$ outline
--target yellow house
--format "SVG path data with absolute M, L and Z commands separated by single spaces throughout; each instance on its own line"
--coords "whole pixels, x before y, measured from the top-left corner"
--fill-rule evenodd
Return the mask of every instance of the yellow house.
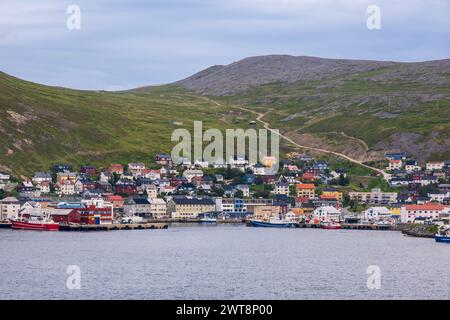
M 315 185 L 313 184 L 298 184 L 296 185 L 297 193 L 297 197 L 306 197 L 310 199 L 314 198 L 316 197 L 315 190 Z
M 324 189 L 322 190 L 322 194 L 323 198 L 333 199 L 337 199 L 338 201 L 342 201 L 343 197 L 343 193 L 333 188 L 327 188 L 329 189 Z
M 389 209 L 392 215 L 399 216 L 401 215 L 401 207 L 399 206 L 393 206 L 389 207 Z

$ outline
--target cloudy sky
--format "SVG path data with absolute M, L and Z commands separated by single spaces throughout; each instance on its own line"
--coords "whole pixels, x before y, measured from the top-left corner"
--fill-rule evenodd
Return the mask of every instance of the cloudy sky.
M 250 56 L 270 54 L 302 55 L 338 58 L 416 61 L 450 58 L 450 0 L 190 0 L 0 0 L 0 70 L 24 79 L 46 84 L 64 86 L 73 88 L 114 90 L 175 81 L 215 64 L 226 64 Z M 381 8 L 381 30 L 368 30 L 366 23 L 368 18 L 367 7 L 375 4 Z M 81 30 L 71 30 L 67 28 L 67 7 L 76 4 L 81 10 Z

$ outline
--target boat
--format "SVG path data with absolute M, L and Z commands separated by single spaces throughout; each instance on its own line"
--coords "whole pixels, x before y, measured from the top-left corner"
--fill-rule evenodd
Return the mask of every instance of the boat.
M 59 231 L 59 224 L 48 218 L 42 217 L 35 217 L 25 218 L 21 217 L 17 219 L 11 219 L 11 225 L 12 229 L 21 230 L 25 230 L 46 231 Z
M 437 242 L 446 243 L 450 243 L 450 228 L 447 228 L 440 232 L 435 235 L 435 241 Z
M 335 230 L 342 229 L 342 228 L 341 224 L 332 222 L 322 222 L 320 226 L 322 230 L 323 229 L 330 230 Z
M 274 228 L 295 228 L 295 223 L 289 221 L 277 219 L 272 219 L 267 221 L 254 219 L 250 219 L 249 224 L 249 226 L 255 227 Z
M 212 223 L 217 223 L 217 218 L 211 217 L 202 217 L 204 218 L 200 218 L 199 221 L 201 223 L 207 224 Z

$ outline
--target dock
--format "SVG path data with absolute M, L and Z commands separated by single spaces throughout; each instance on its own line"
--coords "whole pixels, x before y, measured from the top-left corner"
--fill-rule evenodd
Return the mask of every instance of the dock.
M 0 229 L 5 228 L 11 228 L 11 224 L 10 222 L 0 221 Z
M 60 231 L 105 231 L 126 230 L 142 230 L 153 229 L 151 230 L 160 229 L 168 229 L 168 224 L 164 223 L 140 223 L 138 224 L 115 224 L 85 225 L 77 224 L 63 225 L 65 224 L 60 225 Z
M 399 231 L 397 230 L 399 229 L 392 225 L 387 225 L 367 224 L 341 224 L 342 228 L 342 229 L 351 230 L 382 230 Z M 300 223 L 296 225 L 299 228 L 321 228 L 320 224 L 314 224 Z

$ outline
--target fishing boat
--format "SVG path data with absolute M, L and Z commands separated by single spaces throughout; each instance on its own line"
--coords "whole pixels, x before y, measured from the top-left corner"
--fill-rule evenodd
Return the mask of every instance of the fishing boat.
M 54 222 L 53 220 L 48 217 L 37 216 L 39 217 L 30 217 L 28 218 L 20 217 L 17 219 L 11 219 L 11 225 L 12 229 L 23 230 L 47 231 L 59 231 L 59 224 Z
M 249 226 L 255 227 L 274 228 L 295 228 L 295 223 L 289 221 L 277 219 L 272 219 L 267 221 L 254 219 L 249 220 Z
M 342 229 L 342 228 L 341 224 L 333 222 L 322 222 L 320 226 L 322 228 L 320 229 L 335 230 Z
M 435 235 L 435 241 L 438 242 L 446 243 L 450 243 L 450 229 L 448 228 L 440 232 Z
M 213 224 L 217 223 L 218 219 L 211 214 L 205 213 L 199 215 L 199 223 L 206 224 Z
M 199 219 L 199 222 L 205 224 L 217 223 L 217 218 L 211 217 L 204 217 Z

